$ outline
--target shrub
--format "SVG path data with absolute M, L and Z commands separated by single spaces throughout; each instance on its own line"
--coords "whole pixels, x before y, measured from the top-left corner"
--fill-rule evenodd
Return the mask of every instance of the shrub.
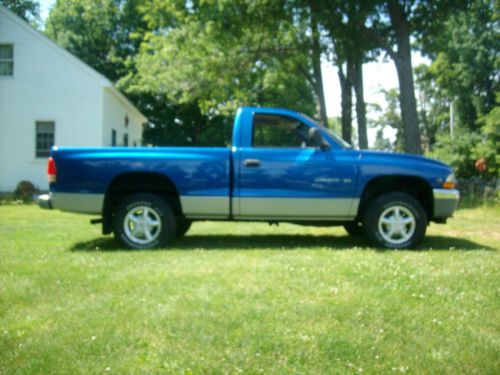
M 431 152 L 428 152 L 426 156 L 443 161 L 451 166 L 455 173 L 456 177 L 461 178 L 466 178 L 477 177 L 478 173 L 475 168 L 476 156 L 473 151 L 475 146 L 480 142 L 481 138 L 479 134 L 457 129 L 457 131 L 454 138 L 451 138 L 449 134 L 441 134 L 437 136 L 437 141 Z
M 13 197 L 15 200 L 20 200 L 26 203 L 32 202 L 33 200 L 34 195 L 38 193 L 39 191 L 34 185 L 34 184 L 29 181 L 25 180 L 23 180 L 17 184 L 16 188 L 14 192 Z

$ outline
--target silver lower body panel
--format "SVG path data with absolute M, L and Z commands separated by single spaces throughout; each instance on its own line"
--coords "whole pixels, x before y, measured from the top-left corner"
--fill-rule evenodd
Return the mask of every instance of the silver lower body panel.
M 353 220 L 356 216 L 359 204 L 359 199 L 339 198 L 326 199 L 322 198 L 232 198 L 233 218 L 237 220 L 279 220 L 288 221 L 292 220 L 303 221 L 319 221 L 323 220 L 334 221 Z M 42 208 L 52 208 L 69 212 L 89 214 L 102 214 L 104 194 L 67 193 L 53 192 L 48 196 L 40 197 L 39 204 Z M 228 219 L 230 215 L 230 197 L 190 196 L 181 196 L 180 201 L 184 216 L 191 219 Z
M 230 202 L 229 197 L 192 196 L 180 196 L 180 200 L 183 214 L 188 218 L 207 219 L 218 219 L 229 218 L 230 212 Z
M 359 199 L 345 198 L 276 198 L 233 198 L 233 216 L 235 219 L 258 220 L 351 220 L 356 216 L 359 204 Z
M 103 208 L 104 194 L 69 193 L 51 192 L 50 195 L 50 203 L 53 208 L 69 212 L 89 214 L 101 214 Z

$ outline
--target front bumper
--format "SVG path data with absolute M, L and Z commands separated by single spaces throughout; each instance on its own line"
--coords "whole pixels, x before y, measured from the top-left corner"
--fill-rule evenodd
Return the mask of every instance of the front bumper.
M 51 198 L 49 194 L 44 194 L 36 197 L 36 202 L 40 208 L 47 209 L 53 209 Z
M 444 219 L 452 216 L 457 207 L 460 195 L 458 190 L 452 189 L 433 189 L 434 207 L 434 219 Z

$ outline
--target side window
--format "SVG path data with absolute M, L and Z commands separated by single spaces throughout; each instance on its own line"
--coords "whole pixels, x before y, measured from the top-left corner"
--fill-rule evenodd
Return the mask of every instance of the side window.
M 309 128 L 308 126 L 293 118 L 286 116 L 262 114 L 255 114 L 253 121 L 253 147 L 275 147 L 296 148 L 307 147 L 308 134 Z
M 54 146 L 55 136 L 55 123 L 51 121 L 36 121 L 36 146 L 35 153 L 37 158 L 44 157 L 49 157 L 51 148 Z
M 117 133 L 115 129 L 112 129 L 111 132 L 111 146 L 116 146 L 117 144 Z

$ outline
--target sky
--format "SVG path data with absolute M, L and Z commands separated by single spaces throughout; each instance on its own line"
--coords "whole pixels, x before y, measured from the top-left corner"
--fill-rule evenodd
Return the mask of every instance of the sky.
M 50 9 L 55 2 L 55 0 L 39 0 L 40 6 L 40 14 L 42 18 L 43 22 L 44 21 L 47 19 Z
M 365 102 L 370 103 L 378 104 L 385 107 L 385 101 L 383 95 L 380 93 L 381 89 L 388 89 L 398 87 L 397 75 L 394 64 L 391 60 L 385 61 L 381 58 L 377 61 L 363 65 Z M 322 65 L 323 80 L 328 117 L 339 117 L 341 113 L 340 98 L 340 87 L 338 79 L 337 70 L 331 63 L 324 61 Z M 40 0 L 40 6 L 41 16 L 44 21 L 47 17 L 50 9 L 56 0 Z M 426 62 L 426 60 L 418 54 L 413 54 L 413 67 Z M 374 141 L 376 130 L 368 128 L 369 143 L 372 145 Z M 385 135 L 392 139 L 395 135 L 389 131 Z

